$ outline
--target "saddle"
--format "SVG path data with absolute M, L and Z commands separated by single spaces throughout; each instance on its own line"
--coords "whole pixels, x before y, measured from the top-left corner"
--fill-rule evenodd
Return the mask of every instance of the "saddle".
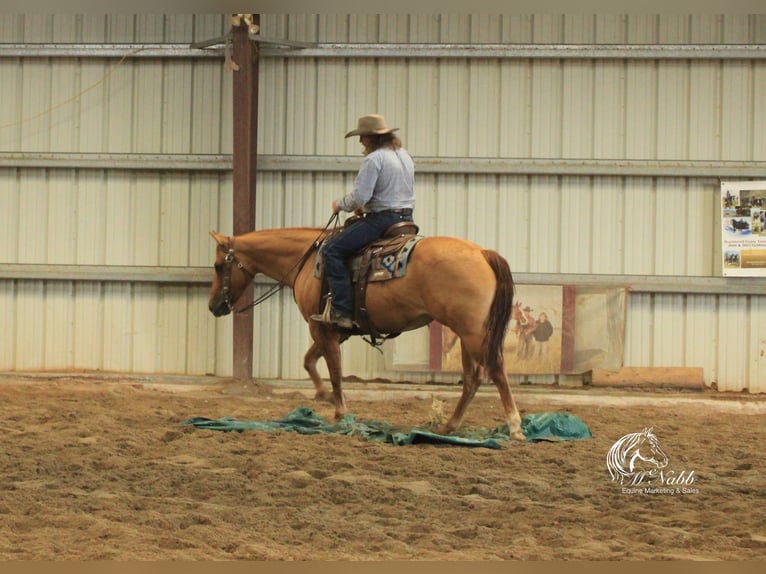
M 419 228 L 414 222 L 399 222 L 388 228 L 381 237 L 350 257 L 347 262 L 354 290 L 354 320 L 359 327 L 356 334 L 368 334 L 371 338 L 370 343 L 374 346 L 380 345 L 384 340 L 398 336 L 400 333 L 381 334 L 370 321 L 366 303 L 367 288 L 369 283 L 391 280 L 405 275 L 409 257 L 417 242 L 422 238 L 418 236 Z M 324 277 L 321 265 L 321 250 L 315 269 L 315 276 L 322 277 L 322 296 L 319 303 L 319 313 L 326 307 L 329 294 L 329 287 Z M 328 236 L 326 241 L 342 231 L 338 230 Z

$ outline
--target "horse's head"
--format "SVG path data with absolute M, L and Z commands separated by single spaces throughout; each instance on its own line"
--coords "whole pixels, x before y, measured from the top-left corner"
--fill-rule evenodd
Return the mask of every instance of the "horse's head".
M 631 480 L 636 485 L 646 478 L 650 479 L 657 476 L 659 470 L 667 466 L 668 458 L 662 450 L 652 428 L 645 428 L 642 432 L 625 435 L 612 446 L 607 455 L 607 467 L 613 480 L 618 480 L 622 485 Z
M 216 255 L 214 267 L 215 271 L 209 299 L 209 309 L 217 318 L 231 313 L 233 306 L 245 290 L 252 280 L 252 275 L 237 258 L 234 247 L 234 239 L 211 231 L 210 234 L 216 242 Z
M 640 442 L 637 450 L 640 452 L 640 458 L 644 461 L 652 463 L 658 469 L 666 467 L 668 463 L 668 458 L 661 448 L 657 438 L 654 434 L 652 428 L 645 428 L 640 434 Z

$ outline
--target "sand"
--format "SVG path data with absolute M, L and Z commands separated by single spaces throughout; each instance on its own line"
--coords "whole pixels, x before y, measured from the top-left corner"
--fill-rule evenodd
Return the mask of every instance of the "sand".
M 297 386 L 223 380 L 180 382 L 154 378 L 7 376 L 0 378 L 0 560 L 428 560 L 673 559 L 727 560 L 762 559 L 766 554 L 766 448 L 766 397 L 705 392 L 641 391 L 514 387 L 522 412 L 571 412 L 588 424 L 595 438 L 571 442 L 511 443 L 502 450 L 437 445 L 393 446 L 347 436 L 257 432 L 229 433 L 195 429 L 181 423 L 194 416 L 263 420 L 280 418 L 301 404 L 331 418 L 332 405 L 311 400 L 309 382 Z M 612 481 L 604 462 L 608 450 L 620 437 L 652 426 L 669 460 L 667 471 L 693 473 L 693 481 L 661 493 L 635 492 Z M 422 425 L 429 421 L 434 395 L 446 402 L 448 413 L 455 402 L 454 386 L 418 387 L 347 384 L 349 408 L 358 418 L 384 420 L 395 424 Z M 482 389 L 467 413 L 466 427 L 490 427 L 502 424 L 500 401 L 492 388 Z

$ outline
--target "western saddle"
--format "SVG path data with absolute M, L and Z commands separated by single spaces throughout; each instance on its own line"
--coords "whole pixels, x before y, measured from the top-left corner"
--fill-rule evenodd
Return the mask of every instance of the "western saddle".
M 418 236 L 419 228 L 414 222 L 399 222 L 388 228 L 381 237 L 350 257 L 347 263 L 351 273 L 351 278 L 354 289 L 354 321 L 358 326 L 352 334 L 370 335 L 370 340 L 364 339 L 376 347 L 386 340 L 397 336 L 401 333 L 380 333 L 372 323 L 367 310 L 366 299 L 368 283 L 386 281 L 404 276 L 409 256 L 417 242 L 422 238 Z M 322 278 L 322 294 L 319 304 L 319 313 L 326 307 L 329 294 L 329 287 L 319 266 L 316 271 Z M 327 240 L 343 230 L 337 230 L 328 236 Z

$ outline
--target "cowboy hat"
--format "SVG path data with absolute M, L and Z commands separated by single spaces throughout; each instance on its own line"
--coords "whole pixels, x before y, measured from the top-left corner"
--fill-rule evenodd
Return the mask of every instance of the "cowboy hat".
M 386 124 L 385 119 L 382 115 L 374 114 L 369 114 L 359 118 L 358 121 L 357 129 L 348 132 L 345 136 L 345 138 L 357 135 L 387 134 L 398 130 L 400 128 L 389 128 Z

